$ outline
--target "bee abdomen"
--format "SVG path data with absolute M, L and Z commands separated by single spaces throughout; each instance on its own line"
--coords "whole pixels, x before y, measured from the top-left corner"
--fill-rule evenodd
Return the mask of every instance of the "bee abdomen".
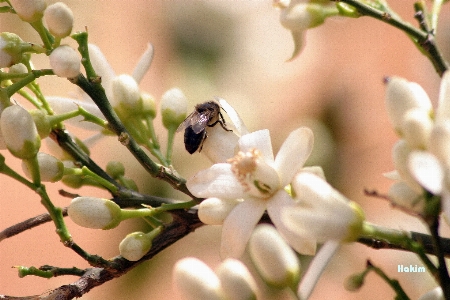
M 203 142 L 206 137 L 206 130 L 202 130 L 201 132 L 197 133 L 194 132 L 191 126 L 190 126 L 185 129 L 184 138 L 185 149 L 191 154 L 195 153 L 199 148 L 200 149 L 199 151 L 200 153 L 201 149 Z

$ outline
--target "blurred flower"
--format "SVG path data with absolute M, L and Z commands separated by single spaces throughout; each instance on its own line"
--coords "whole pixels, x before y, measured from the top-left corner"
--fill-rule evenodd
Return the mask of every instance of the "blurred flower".
M 450 190 L 448 186 L 450 166 L 450 72 L 445 72 L 442 78 L 437 110 L 433 111 L 429 97 L 423 89 L 416 83 L 409 82 L 402 78 L 392 77 L 387 80 L 386 103 L 391 121 L 395 129 L 402 139 L 395 146 L 393 152 L 395 166 L 399 176 L 396 181 L 407 183 L 409 190 L 403 185 L 390 190 L 390 196 L 393 200 L 401 203 L 402 207 L 421 213 L 420 209 L 425 209 L 421 187 L 435 195 L 441 195 L 442 210 L 447 218 L 450 219 Z M 407 201 L 408 196 L 412 197 Z
M 295 252 L 289 246 L 274 227 L 270 225 L 258 225 L 251 236 L 249 243 L 249 250 L 252 260 L 259 272 L 262 278 L 271 285 L 281 288 L 286 287 L 294 288 L 296 287 L 300 277 L 300 263 Z
M 216 300 L 220 300 L 224 299 L 219 278 L 217 276 L 205 263 L 196 258 L 188 257 L 177 262 L 174 267 L 173 274 L 173 282 L 176 289 L 180 292 L 183 299 L 190 300 L 205 299 Z
M 48 28 L 51 34 L 59 38 L 63 38 L 67 36 L 71 33 L 73 25 L 73 14 L 70 8 L 65 4 L 61 2 L 57 2 L 47 7 L 44 13 L 44 18 L 46 22 Z
M 444 295 L 441 287 L 437 287 L 433 289 L 422 295 L 417 299 L 419 300 L 444 300 Z
M 70 78 L 74 78 L 80 74 L 81 60 L 77 51 L 66 45 L 62 45 L 53 50 L 49 57 L 50 64 L 55 74 L 60 77 Z
M 364 219 L 364 215 L 361 208 L 355 203 L 350 201 L 342 195 L 323 179 L 313 174 L 306 172 L 301 172 L 291 181 L 296 205 L 288 208 L 283 208 L 282 219 L 286 227 L 301 236 L 314 239 L 321 243 L 331 240 L 348 242 L 356 240 L 361 233 Z
M 6 32 L 2 32 L 0 35 L 0 68 L 10 67 L 11 66 L 18 63 L 22 60 L 22 49 L 21 45 L 24 43 L 20 37 L 13 33 Z
M 212 270 L 203 262 L 197 258 L 189 257 L 181 260 L 176 263 L 173 272 L 173 280 L 175 287 L 180 293 L 183 299 L 191 300 L 204 299 L 216 299 L 251 300 L 256 299 L 256 284 L 252 276 L 245 265 L 241 261 L 233 259 L 226 259 L 218 268 L 216 272 Z
M 280 22 L 286 29 L 290 30 L 294 41 L 294 45 L 295 47 L 291 59 L 294 59 L 301 51 L 303 47 L 303 36 L 307 29 L 316 27 L 324 23 L 325 18 L 339 14 L 339 12 L 335 5 L 331 3 L 321 3 L 310 1 L 306 2 L 298 1 L 286 1 L 274 0 L 274 6 L 280 9 Z
M 313 141 L 313 135 L 310 129 L 303 127 L 292 132 L 283 144 L 274 160 L 269 130 L 262 130 L 244 135 L 240 138 L 238 144 L 239 152 L 226 163 L 218 163 L 206 170 L 201 171 L 187 182 L 187 187 L 195 196 L 204 198 L 217 197 L 226 201 L 230 199 L 236 205 L 226 217 L 223 223 L 221 253 L 222 257 L 239 257 L 244 251 L 253 229 L 262 216 L 266 209 L 271 219 L 284 238 L 300 253 L 311 254 L 315 252 L 315 240 L 300 239 L 285 227 L 281 220 L 281 211 L 283 207 L 290 206 L 294 203 L 289 195 L 284 189 L 302 168 L 312 149 Z M 200 206 L 198 215 L 204 215 Z M 205 218 L 201 221 L 209 222 L 209 218 Z M 240 202 L 235 199 L 242 199 Z
M 23 21 L 31 23 L 35 22 L 42 18 L 44 11 L 46 8 L 46 2 L 43 0 L 10 0 L 12 6 L 17 14 Z

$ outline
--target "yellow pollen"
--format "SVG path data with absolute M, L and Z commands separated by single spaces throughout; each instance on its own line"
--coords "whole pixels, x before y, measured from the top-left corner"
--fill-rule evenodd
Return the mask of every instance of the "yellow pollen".
M 248 178 L 256 169 L 258 164 L 258 160 L 261 158 L 261 154 L 259 150 L 253 148 L 249 150 L 251 151 L 245 152 L 240 151 L 232 158 L 226 161 L 231 164 L 232 171 L 238 179 L 241 184 L 248 190 L 249 188 Z

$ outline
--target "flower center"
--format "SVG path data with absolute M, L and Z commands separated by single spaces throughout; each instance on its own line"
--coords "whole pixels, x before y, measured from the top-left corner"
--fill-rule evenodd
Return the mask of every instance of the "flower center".
M 253 148 L 246 152 L 239 151 L 235 156 L 227 161 L 227 162 L 231 164 L 233 173 L 245 189 L 245 191 L 256 197 L 268 197 L 274 193 L 275 191 L 279 189 L 279 176 L 275 169 L 267 164 L 262 157 L 261 152 L 257 149 Z

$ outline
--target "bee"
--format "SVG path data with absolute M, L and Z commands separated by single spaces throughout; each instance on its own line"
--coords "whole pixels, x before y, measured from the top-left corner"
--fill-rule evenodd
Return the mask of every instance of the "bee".
M 216 101 L 209 101 L 204 103 L 195 105 L 195 109 L 180 125 L 176 131 L 178 132 L 185 129 L 184 138 L 185 149 L 191 154 L 197 151 L 200 152 L 204 142 L 207 137 L 207 127 L 213 127 L 219 123 L 225 131 L 233 131 L 226 127 L 225 121 L 221 112 L 221 107 Z

